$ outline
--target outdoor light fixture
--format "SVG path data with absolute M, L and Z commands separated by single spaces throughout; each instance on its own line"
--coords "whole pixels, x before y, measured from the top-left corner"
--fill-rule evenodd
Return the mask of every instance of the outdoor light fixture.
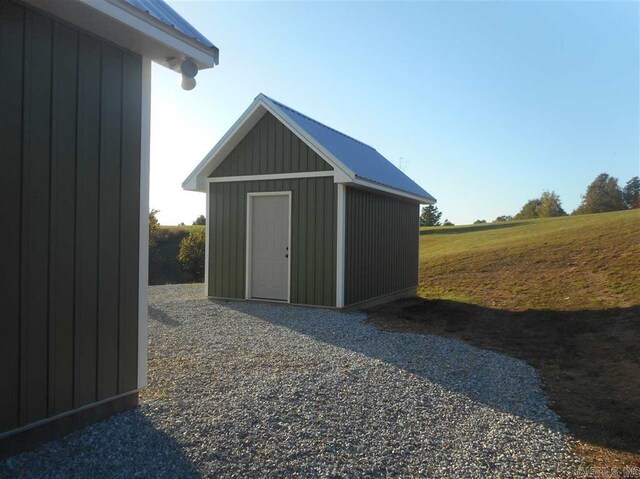
M 198 68 L 196 64 L 191 60 L 185 60 L 181 65 L 180 69 L 182 76 L 182 80 L 181 85 L 184 90 L 189 91 L 196 87 L 196 83 L 195 77 L 198 72 Z

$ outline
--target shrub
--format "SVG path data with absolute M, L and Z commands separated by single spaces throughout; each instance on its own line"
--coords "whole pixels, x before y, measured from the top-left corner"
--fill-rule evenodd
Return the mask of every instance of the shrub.
M 163 266 L 164 260 L 159 253 L 158 248 L 158 242 L 160 230 L 160 224 L 157 218 L 157 213 L 160 211 L 156 209 L 152 209 L 149 213 L 149 279 L 154 278 L 158 276 Z
M 205 251 L 205 230 L 193 231 L 181 240 L 179 249 L 178 260 L 184 270 L 193 276 L 197 281 L 204 281 Z

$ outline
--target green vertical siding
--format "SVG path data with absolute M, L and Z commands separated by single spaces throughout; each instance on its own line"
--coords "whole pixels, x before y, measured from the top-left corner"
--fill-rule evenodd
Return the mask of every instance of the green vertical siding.
M 16 4 L 0 1 L 0 89 L 0 158 L 2 158 L 2 174 L 0 174 L 0 218 L 2 218 L 2 251 L 0 255 L 0 285 L 3 292 L 0 296 L 0 309 L 2 316 L 0 323 L 0 363 L 2 367 L 2 378 L 0 382 L 0 431 L 12 429 L 19 425 L 20 398 L 20 327 L 21 211 L 20 207 L 22 191 L 21 175 L 22 165 L 22 112 L 23 70 L 14 66 L 23 64 L 24 9 Z
M 3 219 L 0 312 L 0 362 L 3 368 L 0 383 L 0 434 L 8 431 L 136 388 L 137 372 L 138 275 L 141 88 L 142 59 L 10 0 L 0 0 L 0 155 L 4 164 L 0 181 L 0 215 Z
M 346 191 L 345 266 L 345 305 L 352 304 L 382 296 L 416 286 L 418 281 L 418 264 L 419 234 L 418 226 L 419 204 L 390 196 L 347 186 Z
M 316 171 L 328 171 L 333 169 L 326 162 L 268 111 L 211 175 L 213 177 L 286 173 Z
M 209 295 L 216 297 L 245 298 L 247 193 L 252 192 L 281 191 L 292 191 L 290 260 L 291 258 L 291 303 L 330 306 L 335 306 L 336 248 L 336 202 L 337 190 L 332 177 L 282 180 L 216 183 L 209 184 L 209 266 L 208 279 Z
M 95 401 L 97 378 L 97 341 L 91 341 L 97 336 L 98 280 L 98 225 L 99 213 L 98 194 L 100 154 L 100 56 L 101 46 L 99 42 L 88 36 L 81 36 L 79 44 L 78 67 L 78 107 L 76 185 L 76 210 L 75 287 L 74 385 L 74 406 L 79 407 Z
M 50 259 L 49 283 L 50 293 L 49 316 L 49 384 L 50 414 L 57 414 L 73 408 L 73 326 L 74 300 L 75 200 L 75 162 L 76 152 L 75 131 L 77 120 L 77 108 L 76 104 L 77 80 L 78 35 L 74 30 L 57 23 L 53 25 L 52 96 L 51 181 L 50 208 L 51 213 L 50 234 Z

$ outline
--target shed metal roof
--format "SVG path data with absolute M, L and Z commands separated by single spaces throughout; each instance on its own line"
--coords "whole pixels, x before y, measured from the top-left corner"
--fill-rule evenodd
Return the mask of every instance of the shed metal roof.
M 190 38 L 195 40 L 205 47 L 215 49 L 216 47 L 203 35 L 175 11 L 175 10 L 162 0 L 120 0 L 147 14 L 166 25 L 171 27 Z
M 426 191 L 372 147 L 364 143 L 319 122 L 265 95 L 264 96 L 282 110 L 282 113 L 288 116 L 301 128 L 305 131 L 348 168 L 359 178 L 377 183 L 392 188 L 410 193 L 436 202 L 435 198 Z

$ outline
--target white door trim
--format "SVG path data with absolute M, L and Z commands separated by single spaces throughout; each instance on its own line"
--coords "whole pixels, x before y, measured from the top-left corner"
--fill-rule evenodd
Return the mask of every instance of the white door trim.
M 252 203 L 254 197 L 265 196 L 288 196 L 288 245 L 289 243 L 287 294 L 287 303 L 291 303 L 291 270 L 292 248 L 291 241 L 292 219 L 292 191 L 274 191 L 272 192 L 251 192 L 247 193 L 246 204 L 246 214 L 245 263 L 245 299 L 252 299 L 251 290 L 251 277 L 252 271 L 251 266 L 252 257 L 251 253 L 252 237 Z

